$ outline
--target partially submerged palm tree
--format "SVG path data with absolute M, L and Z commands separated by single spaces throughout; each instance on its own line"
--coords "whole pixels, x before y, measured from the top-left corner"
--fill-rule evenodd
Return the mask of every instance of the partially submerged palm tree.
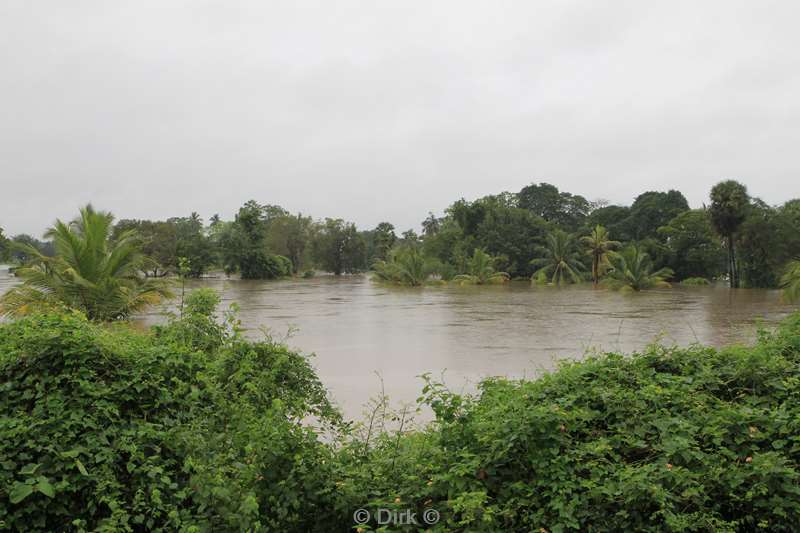
M 462 284 L 476 284 L 501 283 L 508 281 L 510 277 L 509 273 L 496 271 L 494 264 L 496 259 L 481 249 L 475 249 L 473 255 L 469 260 L 467 264 L 467 273 L 461 274 L 454 277 L 452 281 Z
M 598 224 L 592 231 L 590 235 L 581 237 L 581 241 L 587 248 L 587 254 L 592 257 L 592 280 L 595 287 L 598 283 L 601 276 L 609 266 L 608 257 L 609 253 L 617 249 L 622 244 L 618 241 L 610 240 L 609 232 L 606 228 Z
M 375 280 L 409 286 L 419 286 L 425 283 L 433 271 L 433 266 L 416 247 L 401 247 L 391 252 L 387 261 L 379 260 L 373 266 Z
M 545 275 L 551 284 L 558 286 L 572 282 L 577 284 L 583 280 L 581 274 L 584 268 L 581 262 L 581 254 L 574 236 L 561 230 L 556 230 L 547 236 L 547 246 L 538 248 L 542 257 L 532 260 L 531 265 L 541 267 L 533 275 L 531 279 L 533 283 Z
M 22 285 L 12 289 L 0 299 L 0 315 L 23 315 L 37 310 L 60 306 L 81 310 L 92 320 L 110 321 L 127 318 L 133 313 L 159 302 L 162 298 L 171 296 L 168 286 L 163 280 L 145 279 L 140 272 L 149 260 L 141 254 L 139 239 L 133 230 L 125 231 L 111 240 L 113 217 L 110 213 L 94 210 L 90 204 L 80 210 L 80 217 L 69 223 L 58 220 L 46 233 L 47 238 L 52 239 L 56 253 L 53 257 L 47 257 L 31 246 L 24 246 L 24 251 L 33 259 L 15 272 L 23 280 Z
M 800 259 L 789 262 L 786 270 L 781 279 L 781 283 L 780 284 L 784 291 L 784 294 L 787 300 L 794 301 L 800 299 Z
M 672 287 L 668 281 L 673 275 L 673 271 L 667 267 L 654 271 L 653 263 L 648 254 L 638 246 L 630 246 L 619 252 L 610 252 L 609 257 L 611 268 L 603 282 L 611 288 L 637 291 L 650 288 L 667 288 Z

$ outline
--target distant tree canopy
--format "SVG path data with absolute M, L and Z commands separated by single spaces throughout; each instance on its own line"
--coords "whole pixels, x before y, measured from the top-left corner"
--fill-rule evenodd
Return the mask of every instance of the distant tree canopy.
M 430 211 L 417 228 L 402 230 L 385 220 L 369 230 L 359 230 L 354 223 L 336 217 L 319 220 L 254 200 L 246 201 L 230 221 L 214 214 L 206 225 L 197 212 L 163 221 L 121 220 L 114 226 L 113 239 L 133 228 L 141 238 L 143 254 L 154 260 L 141 266 L 151 278 L 174 274 L 201 276 L 216 268 L 251 279 L 270 279 L 319 269 L 338 275 L 362 272 L 380 263 L 387 278 L 397 278 L 397 268 L 414 266 L 412 275 L 399 276 L 418 284 L 420 274 L 445 279 L 468 275 L 477 249 L 491 258 L 492 268 L 513 278 L 528 279 L 542 269 L 543 261 L 553 261 L 553 243 L 568 245 L 569 253 L 560 255 L 577 275 L 557 276 L 559 282 L 591 279 L 597 284 L 612 268 L 613 255 L 635 244 L 639 258 L 646 257 L 654 272 L 669 268 L 675 281 L 693 278 L 709 280 L 727 278 L 731 286 L 778 287 L 793 260 L 800 256 L 800 199 L 791 199 L 776 207 L 750 196 L 742 184 L 729 179 L 711 188 L 709 208 L 691 209 L 684 195 L 677 190 L 645 191 L 634 198 L 630 206 L 609 204 L 606 200 L 589 201 L 582 195 L 559 190 L 555 185 L 543 182 L 529 184 L 517 193 L 503 192 L 471 200 L 457 199 L 439 216 Z M 9 238 L 0 233 L 0 259 L 23 264 L 31 259 L 23 245 L 29 245 L 44 255 L 53 255 L 52 244 L 24 234 Z
M 317 233 L 313 243 L 313 255 L 317 264 L 324 269 L 337 275 L 355 273 L 365 269 L 367 260 L 366 255 L 366 247 L 364 238 L 358 231 L 355 224 L 348 223 L 341 219 L 328 219 L 317 229 Z
M 747 190 L 743 185 L 733 180 L 728 180 L 719 183 L 712 188 L 710 195 L 711 201 L 710 212 L 711 222 L 714 228 L 723 239 L 728 251 L 728 273 L 731 287 L 738 287 L 740 283 L 740 274 L 735 253 L 736 233 L 747 217 L 750 200 Z
M 700 209 L 683 211 L 658 230 L 659 236 L 666 241 L 669 253 L 666 265 L 672 269 L 678 279 L 697 277 L 708 278 L 715 278 L 724 273 L 725 255 L 721 242 L 714 232 L 709 219 L 708 213 Z
M 576 230 L 581 225 L 592 210 L 592 204 L 582 196 L 560 191 L 557 187 L 548 183 L 533 184 L 525 187 L 517 193 L 518 207 L 529 211 L 546 221 L 570 230 Z

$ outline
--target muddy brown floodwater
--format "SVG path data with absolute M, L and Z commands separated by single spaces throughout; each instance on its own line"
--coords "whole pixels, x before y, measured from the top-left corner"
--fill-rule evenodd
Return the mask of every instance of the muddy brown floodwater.
M 760 322 L 771 326 L 797 307 L 782 303 L 779 291 L 750 289 L 729 290 L 725 287 L 680 287 L 629 294 L 594 289 L 588 284 L 564 288 L 536 287 L 520 281 L 501 286 L 401 288 L 380 286 L 364 276 L 345 277 L 321 276 L 307 280 L 255 281 L 207 279 L 189 283 L 189 287 L 207 286 L 221 291 L 225 308 L 235 301 L 240 307 L 240 317 L 250 336 L 258 337 L 266 327 L 277 339 L 293 331 L 287 342 L 302 352 L 315 354 L 312 360 L 322 380 L 347 416 L 360 417 L 364 402 L 381 391 L 380 374 L 387 394 L 395 405 L 416 400 L 421 388 L 420 374 L 442 375 L 452 390 L 473 390 L 476 382 L 486 376 L 532 377 L 552 368 L 558 358 L 580 358 L 589 350 L 636 351 L 657 340 L 665 344 L 687 345 L 696 342 L 718 346 L 751 341 Z M 135 319 L 143 326 L 164 320 L 157 311 Z M 0 276 L 0 293 L 14 282 L 4 270 Z

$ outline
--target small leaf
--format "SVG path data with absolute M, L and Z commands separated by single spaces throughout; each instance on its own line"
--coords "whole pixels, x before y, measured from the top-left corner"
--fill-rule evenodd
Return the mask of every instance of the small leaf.
M 81 474 L 85 476 L 88 476 L 88 472 L 85 467 L 79 459 L 76 459 L 75 462 L 78 469 Z
M 13 487 L 9 493 L 9 499 L 12 504 L 15 504 L 20 502 L 30 495 L 33 491 L 33 486 L 22 483 L 17 482 Z
M 47 479 L 40 475 L 39 480 L 35 488 L 41 493 L 50 498 L 53 498 L 55 495 L 54 488 Z
M 29 464 L 27 465 L 21 469 L 19 473 L 22 475 L 33 475 L 40 465 L 38 464 Z

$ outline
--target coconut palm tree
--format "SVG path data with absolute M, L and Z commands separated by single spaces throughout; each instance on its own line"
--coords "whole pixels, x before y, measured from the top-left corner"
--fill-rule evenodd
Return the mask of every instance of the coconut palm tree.
M 373 266 L 375 280 L 380 281 L 410 286 L 419 286 L 425 283 L 433 271 L 433 267 L 416 246 L 398 248 L 389 253 L 389 260 L 379 260 Z
M 610 235 L 606 228 L 598 224 L 592 231 L 590 235 L 581 237 L 581 241 L 587 248 L 587 254 L 591 256 L 592 260 L 592 277 L 593 285 L 597 286 L 601 275 L 608 266 L 608 254 L 618 248 L 622 244 L 618 241 L 610 240 Z
M 581 274 L 584 268 L 581 262 L 581 252 L 573 235 L 557 229 L 547 236 L 547 246 L 538 248 L 541 257 L 531 260 L 531 265 L 540 267 L 532 276 L 532 282 L 543 275 L 548 277 L 551 284 L 558 286 L 572 282 L 577 283 L 583 280 Z
M 800 259 L 797 259 L 790 262 L 787 266 L 786 270 L 781 279 L 781 287 L 783 288 L 786 299 L 790 301 L 794 301 L 800 299 Z
M 667 267 L 654 271 L 652 261 L 647 253 L 638 246 L 630 246 L 619 252 L 609 252 L 609 258 L 611 269 L 603 282 L 612 288 L 639 291 L 643 289 L 654 288 L 668 288 L 672 286 L 666 281 L 672 277 L 673 271 Z
M 164 281 L 145 278 L 140 274 L 148 260 L 141 252 L 139 239 L 133 230 L 124 231 L 112 239 L 113 217 L 110 213 L 94 210 L 90 204 L 81 209 L 79 217 L 68 224 L 59 220 L 46 232 L 46 237 L 52 239 L 56 254 L 52 257 L 45 256 L 32 246 L 25 246 L 23 251 L 32 258 L 27 264 L 16 271 L 23 283 L 0 298 L 0 315 L 22 315 L 38 309 L 60 306 L 81 310 L 92 320 L 108 321 L 127 318 L 132 314 L 171 296 L 168 286 Z
M 502 283 L 510 280 L 510 275 L 505 272 L 499 272 L 493 267 L 496 259 L 481 249 L 476 248 L 468 262 L 467 267 L 468 272 L 454 277 L 452 281 L 462 284 L 473 284 Z

